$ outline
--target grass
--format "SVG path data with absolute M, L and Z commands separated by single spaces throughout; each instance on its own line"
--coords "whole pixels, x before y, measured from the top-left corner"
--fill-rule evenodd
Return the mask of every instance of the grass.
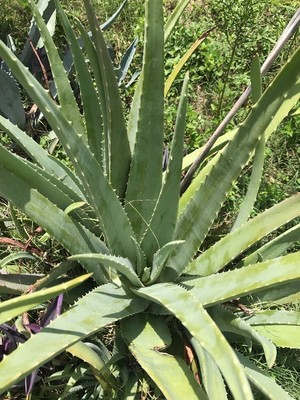
M 166 77 L 179 59 L 196 39 L 205 31 L 215 26 L 216 28 L 194 54 L 177 79 L 166 101 L 166 138 L 171 137 L 174 127 L 176 105 L 184 72 L 189 69 L 193 91 L 190 95 L 190 103 L 188 111 L 186 146 L 188 152 L 204 143 L 248 84 L 251 58 L 258 52 L 262 63 L 297 7 L 296 2 L 262 2 L 250 0 L 242 1 L 225 0 L 220 2 L 216 0 L 210 0 L 204 3 L 192 0 L 167 46 L 165 56 L 166 64 L 165 71 Z M 298 191 L 300 187 L 299 162 L 300 134 L 300 116 L 287 118 L 267 144 L 265 168 L 254 213 L 267 208 Z M 143 3 L 139 0 L 130 1 L 124 11 L 110 30 L 105 34 L 112 45 L 118 62 L 128 46 L 136 36 L 142 37 L 143 27 Z M 9 33 L 14 37 L 17 49 L 21 49 L 26 39 L 30 18 L 26 1 L 14 0 L 10 1 L 0 0 L 1 13 L 0 18 L 0 37 L 3 41 Z M 299 379 L 300 361 L 300 350 L 279 349 L 276 365 L 269 372 L 296 400 L 300 399 L 300 383 Z M 36 227 L 21 214 L 16 215 L 24 224 L 30 239 L 30 244 L 47 253 L 46 263 L 34 264 L 22 261 L 16 266 L 21 270 L 35 272 L 44 272 L 47 265 L 53 265 L 64 255 L 60 247 L 44 234 L 33 234 Z M 232 190 L 213 231 L 212 235 L 221 235 L 231 227 L 245 191 L 251 167 L 247 166 L 242 178 Z M 0 202 L 0 213 L 1 235 L 26 241 L 9 221 L 10 216 L 6 203 Z M 94 4 L 101 24 L 113 13 L 121 2 L 114 0 L 95 0 Z M 264 87 L 272 79 L 282 64 L 292 52 L 298 41 L 294 39 L 280 56 L 263 81 Z M 82 2 L 78 0 L 65 0 L 61 2 L 69 12 L 71 19 L 78 18 L 85 22 Z M 142 381 L 144 398 L 157 399 L 157 395 L 150 390 L 147 381 Z M 141 65 L 141 46 L 130 71 L 131 75 Z M 0 248 L 1 258 L 16 250 L 3 244 Z M 250 100 L 234 121 L 236 123 L 249 112 Z M 177 2 L 170 0 L 165 2 L 166 12 L 172 12 Z M 129 100 L 133 89 L 123 86 L 124 99 Z M 254 352 L 253 361 L 263 365 L 261 356 Z M 3 134 L 0 139 L 2 144 L 10 145 Z M 58 28 L 57 39 L 62 40 L 61 28 Z M 47 143 L 47 136 L 42 136 L 41 140 Z M 46 128 L 40 128 L 42 133 L 46 133 Z

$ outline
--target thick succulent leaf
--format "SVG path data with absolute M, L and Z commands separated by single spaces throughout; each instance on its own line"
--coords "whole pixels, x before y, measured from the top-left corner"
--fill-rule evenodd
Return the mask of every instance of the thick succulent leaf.
M 17 260 L 24 259 L 29 259 L 33 261 L 37 260 L 36 259 L 35 257 L 27 252 L 19 252 L 15 253 L 11 252 L 8 256 L 5 257 L 0 260 L 0 269 L 5 267 L 8 264 Z M 1 274 L 1 270 L 0 272 Z
M 269 288 L 265 290 L 260 291 L 251 295 L 251 303 L 260 307 L 272 307 L 275 301 L 279 305 L 289 304 L 297 302 L 300 300 L 300 280 L 295 281 L 277 285 L 279 286 Z M 244 303 L 250 302 L 248 298 L 242 298 L 240 302 Z
M 4 391 L 33 371 L 75 343 L 95 333 L 108 324 L 144 310 L 148 303 L 140 298 L 126 293 L 123 289 L 112 284 L 107 284 L 95 289 L 77 302 L 73 307 L 53 321 L 39 333 L 33 336 L 26 342 L 20 346 L 0 363 L 0 383 L 1 391 Z M 16 371 L 16 365 L 18 365 L 18 371 Z M 31 354 L 35 355 L 34 359 Z
M 82 119 L 69 81 L 61 60 L 57 49 L 53 41 L 50 33 L 34 1 L 30 0 L 31 9 L 36 23 L 39 29 L 46 50 L 58 94 L 59 101 L 66 118 L 77 133 L 79 135 L 84 133 L 84 128 Z
M 38 43 L 40 39 L 40 33 L 35 22 L 33 22 L 30 29 L 28 36 L 30 39 L 30 41 L 28 39 L 23 49 L 19 58 L 22 63 L 26 66 L 29 67 L 32 61 L 33 53 L 32 47 L 31 47 L 30 43 L 31 42 L 36 49 Z M 44 21 L 48 25 L 49 21 L 53 21 L 53 15 L 55 12 L 55 5 L 53 0 L 39 0 L 37 6 L 43 16 Z
M 5 59 L 10 68 L 29 94 L 39 106 L 63 145 L 75 168 L 78 176 L 80 178 L 89 199 L 100 222 L 109 245 L 113 253 L 127 256 L 132 260 L 136 259 L 138 250 L 135 241 L 133 240 L 134 234 L 123 208 L 115 192 L 109 183 L 96 159 L 87 146 L 82 137 L 77 134 L 61 112 L 61 108 L 51 99 L 47 93 L 38 83 L 35 79 L 8 49 L 0 41 L 0 51 L 1 57 Z M 116 229 L 115 226 L 122 226 L 121 230 Z
M 67 291 L 77 286 L 83 282 L 91 276 L 90 274 L 87 274 L 71 280 L 67 282 L 36 292 L 23 295 L 0 303 L 0 324 L 11 320 L 21 314 L 57 296 L 62 293 Z
M 263 336 L 259 334 L 251 327 L 249 322 L 244 320 L 240 318 L 234 314 L 228 311 L 221 306 L 214 306 L 209 309 L 209 313 L 218 326 L 222 332 L 229 332 L 233 333 L 249 338 L 253 339 L 263 347 L 264 352 L 269 369 L 272 367 L 275 361 L 276 357 L 276 348 L 272 342 L 267 339 Z
M 36 190 L 56 205 L 62 210 L 68 210 L 72 204 L 82 203 L 82 198 L 80 197 L 71 189 L 65 184 L 64 179 L 60 180 L 51 174 L 25 159 L 23 159 L 10 152 L 4 147 L 0 145 L 0 164 L 5 165 L 1 173 L 2 175 L 6 169 L 8 174 L 12 173 L 20 179 L 31 188 Z M 88 229 L 93 230 L 95 223 L 90 220 L 95 218 L 95 214 L 89 209 L 86 207 L 84 208 L 77 208 L 73 215 L 74 218 Z M 10 198 L 13 203 L 15 198 Z
M 170 35 L 174 29 L 180 17 L 184 11 L 190 1 L 191 0 L 179 0 L 175 8 L 167 20 L 164 27 L 164 42 L 166 43 Z
M 244 266 L 255 263 L 259 261 L 262 261 L 270 259 L 275 258 L 282 255 L 285 251 L 295 243 L 300 241 L 300 224 L 298 224 L 291 228 L 267 243 L 263 246 L 248 256 L 243 259 L 242 263 Z
M 209 275 L 218 271 L 240 254 L 256 242 L 271 232 L 300 215 L 300 193 L 283 201 L 257 216 L 239 228 L 224 237 L 194 260 L 189 264 L 185 273 L 193 275 Z
M 171 400 L 181 400 L 185 398 L 193 400 L 200 399 L 204 400 L 208 399 L 206 395 L 196 381 L 188 367 L 182 359 L 164 351 L 171 343 L 171 337 L 167 326 L 165 322 L 162 318 L 151 315 L 149 316 L 144 315 L 125 319 L 122 323 L 122 334 L 129 346 L 131 352 L 142 367 L 156 384 L 162 392 L 166 399 Z
M 300 270 L 294 267 L 299 263 L 300 257 L 300 252 L 289 254 L 283 257 L 237 269 L 205 277 L 187 280 L 181 279 L 182 283 L 187 286 L 202 305 L 207 306 L 220 303 L 252 293 L 258 292 L 262 290 L 286 283 L 292 284 L 300 279 Z
M 293 311 L 277 310 L 271 310 L 269 311 L 261 312 L 248 319 L 248 323 L 254 327 L 258 332 L 267 337 L 275 343 L 278 347 L 300 348 L 300 312 Z
M 4 70 L 0 68 L 0 84 L 2 95 L 0 98 L 0 114 L 5 116 L 14 124 L 23 127 L 25 124 L 25 113 L 22 102 L 19 88 L 13 77 L 9 75 Z
M 177 317 L 190 333 L 209 354 L 217 364 L 229 387 L 235 399 L 240 400 L 245 399 L 249 400 L 253 398 L 249 384 L 242 367 L 239 363 L 233 350 L 220 331 L 196 297 L 190 292 L 179 286 L 172 284 L 157 284 L 152 286 L 134 290 L 134 292 L 165 307 Z
M 300 47 L 288 62 L 252 109 L 245 121 L 240 126 L 232 141 L 228 143 L 224 150 L 219 155 L 218 160 L 199 189 L 179 217 L 175 233 L 174 239 L 186 239 L 185 243 L 179 250 L 174 252 L 169 261 L 170 267 L 165 280 L 171 280 L 182 273 L 188 262 L 192 259 L 205 237 L 221 206 L 225 199 L 226 195 L 232 184 L 238 177 L 243 167 L 248 161 L 262 133 L 267 129 L 274 131 L 277 126 L 284 118 L 300 97 L 299 87 L 300 83 L 300 71 L 298 67 L 300 58 Z
M 174 242 L 170 242 L 165 245 L 154 254 L 152 268 L 149 281 L 148 280 L 147 284 L 151 284 L 157 281 L 162 271 L 171 252 L 178 246 L 184 242 L 182 241 L 172 241 Z
M 100 166 L 102 162 L 102 130 L 103 128 L 101 123 L 102 119 L 102 112 L 97 93 L 96 92 L 92 78 L 85 60 L 85 58 L 79 43 L 67 17 L 62 8 L 59 2 L 55 0 L 57 10 L 72 52 L 74 62 L 77 73 L 77 77 L 81 93 L 81 99 L 84 112 L 86 127 L 86 131 L 88 143 Z
M 84 2 L 96 50 L 98 63 L 101 73 L 103 84 L 105 104 L 101 103 L 102 107 L 106 117 L 104 121 L 104 125 L 105 133 L 104 137 L 107 141 L 107 145 L 110 153 L 106 154 L 109 167 L 107 172 L 109 181 L 122 199 L 125 194 L 131 157 L 125 122 L 119 90 L 114 69 L 108 52 L 107 47 L 98 22 L 91 5 L 90 0 L 84 0 Z
M 143 67 L 138 86 L 133 102 L 128 124 L 128 133 L 130 142 L 134 144 L 126 197 L 126 208 L 136 234 L 139 240 L 148 225 L 161 189 L 162 179 L 162 161 L 164 114 L 164 98 L 163 94 L 164 80 L 164 64 L 163 49 L 164 45 L 163 32 L 163 11 L 162 0 L 146 0 L 145 33 Z
M 180 102 L 178 108 L 175 130 L 171 149 L 170 158 L 162 188 L 151 219 L 150 225 L 147 230 L 143 239 L 141 246 L 147 257 L 152 257 L 153 253 L 157 250 L 173 239 L 177 216 L 180 193 L 181 168 L 186 120 L 187 100 L 188 75 L 186 75 L 184 81 L 181 94 Z
M 61 162 L 54 158 L 35 141 L 23 131 L 13 124 L 8 120 L 0 116 L 0 128 L 8 134 L 13 140 L 42 168 L 46 170 L 50 175 L 54 175 L 56 178 L 65 183 L 66 187 L 70 189 L 75 193 L 82 198 L 84 198 L 81 188 L 80 189 L 81 184 L 71 170 L 61 163 Z
M 67 214 L 21 179 L 17 177 L 12 173 L 6 170 L 0 165 L 0 194 L 13 203 L 21 210 L 40 226 L 44 228 L 48 233 L 54 237 L 72 254 L 93 252 L 98 253 L 107 253 L 108 250 L 104 243 L 84 227 L 74 220 Z M 84 265 L 88 272 L 94 272 L 94 278 L 97 282 L 102 283 L 106 281 L 102 271 L 97 263 L 86 263 Z
M 19 294 L 23 293 L 28 290 L 30 286 L 36 283 L 39 278 L 41 278 L 41 275 L 32 274 L 14 273 L 3 273 L 0 270 L 0 293 L 15 294 Z
M 236 352 L 238 358 L 240 362 L 244 365 L 246 374 L 250 382 L 262 392 L 268 399 L 273 400 L 293 400 L 286 391 L 285 391 L 278 385 L 274 379 L 266 375 L 256 366 L 247 358 L 240 354 L 241 353 Z
M 189 339 L 196 355 L 200 366 L 201 372 L 201 377 L 205 389 L 209 399 L 212 400 L 227 400 L 227 394 L 223 378 L 217 365 L 213 358 L 210 355 L 199 343 L 194 337 L 189 338 Z
M 81 341 L 80 341 L 67 348 L 67 351 L 73 355 L 79 358 L 90 365 L 94 374 L 97 379 L 101 384 L 104 389 L 106 388 L 108 383 L 116 386 L 117 383 L 115 378 L 109 371 L 105 370 L 106 371 L 100 371 L 104 368 L 105 364 L 99 354 L 92 348 L 87 344 Z
M 137 48 L 138 40 L 138 38 L 135 38 L 126 51 L 123 56 L 118 69 L 115 69 L 115 74 L 116 72 L 118 82 L 118 86 L 120 86 L 123 81 L 124 80 L 129 69 L 135 53 Z
M 87 261 L 92 260 L 96 260 L 100 262 L 105 266 L 109 268 L 113 268 L 128 278 L 128 279 L 134 286 L 139 287 L 143 286 L 143 285 L 137 275 L 135 270 L 133 266 L 129 260 L 125 258 L 102 254 L 79 254 L 81 255 L 71 256 L 70 259 L 77 260 L 85 260 Z
M 263 133 L 259 141 L 255 150 L 252 167 L 252 171 L 249 182 L 246 195 L 242 203 L 236 220 L 232 228 L 232 232 L 233 231 L 245 223 L 249 218 L 255 202 L 258 192 L 263 172 L 264 159 L 265 151 L 265 133 Z M 260 67 L 260 63 L 257 54 L 252 61 L 251 72 L 252 101 L 254 105 L 258 101 L 261 96 L 262 92 L 262 77 Z

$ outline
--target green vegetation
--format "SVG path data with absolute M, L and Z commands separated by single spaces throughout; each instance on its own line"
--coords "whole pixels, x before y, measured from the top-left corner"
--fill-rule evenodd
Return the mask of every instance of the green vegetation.
M 22 88 L 13 86 L 28 112 L 34 103 L 43 116 L 38 122 L 38 111 L 21 129 L 12 122 L 0 115 L 1 141 L 0 149 L 1 245 L 0 316 L 0 358 L 0 392 L 9 399 L 24 398 L 24 377 L 26 399 L 115 399 L 261 399 L 299 399 L 299 272 L 295 267 L 299 262 L 299 164 L 299 72 L 300 52 L 295 38 L 290 41 L 266 77 L 260 75 L 258 58 L 263 61 L 296 9 L 296 4 L 210 0 L 204 7 L 193 1 L 180 1 L 186 5 L 177 24 L 170 22 L 175 14 L 177 1 L 130 1 L 105 35 L 116 55 L 113 64 L 89 1 L 57 1 L 59 21 L 53 41 L 33 2 L 11 2 L 0 33 L 2 38 L 9 31 L 14 31 L 17 48 L 24 46 L 24 22 L 33 13 L 46 47 L 57 92 L 52 100 L 47 91 L 47 78 L 40 84 L 4 44 L 0 44 L 0 55 Z M 250 70 L 252 74 L 253 94 L 209 152 L 184 191 L 182 180 L 199 153 L 192 151 L 203 146 L 250 81 Z M 200 36 L 214 28 L 184 64 L 164 101 L 164 83 L 183 55 Z M 137 34 L 142 39 L 124 80 L 120 82 L 116 71 L 125 51 Z M 94 8 L 102 24 L 121 4 L 116 1 L 94 1 Z M 59 61 L 66 49 L 66 38 L 71 47 L 75 66 L 68 75 Z M 135 71 L 143 68 L 136 84 L 127 85 Z M 164 44 L 163 23 L 173 31 Z M 81 52 L 75 35 L 80 35 L 85 43 Z M 144 33 L 144 7 L 146 11 L 147 28 Z M 10 12 L 22 7 L 22 15 Z M 163 154 L 168 156 L 163 169 Z M 92 30 L 93 40 L 85 33 Z

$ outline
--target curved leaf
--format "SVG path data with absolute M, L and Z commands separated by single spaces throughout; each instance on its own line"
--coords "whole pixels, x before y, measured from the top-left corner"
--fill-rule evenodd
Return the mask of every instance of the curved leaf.
M 45 289 L 36 292 L 23 295 L 0 303 L 0 324 L 11 320 L 21 314 L 41 304 L 46 301 L 55 297 L 60 294 L 69 290 L 77 286 L 89 278 L 92 274 L 88 274 L 81 276 L 64 283 Z
M 95 333 L 106 325 L 136 313 L 143 311 L 146 307 L 148 303 L 140 298 L 128 294 L 123 289 L 112 284 L 107 284 L 95 289 L 82 298 L 70 309 L 52 322 L 39 333 L 33 336 L 26 342 L 20 346 L 8 356 L 0 363 L 0 386 L 2 392 L 10 388 L 13 384 L 18 382 L 28 374 L 77 342 Z M 16 372 L 16 365 L 18 365 L 18 369 Z M 33 359 L 32 354 L 35 355 Z
M 178 286 L 173 284 L 157 284 L 152 286 L 134 290 L 134 292 L 165 307 L 177 317 L 190 333 L 210 355 L 216 363 L 220 369 L 235 399 L 240 400 L 248 400 L 253 399 L 252 393 L 249 384 L 242 367 L 239 363 L 233 350 L 220 331 L 198 300 L 193 294 Z
M 122 321 L 122 335 L 127 342 L 130 350 L 139 363 L 160 389 L 167 400 L 180 400 L 184 399 L 195 400 L 209 400 L 198 384 L 185 362 L 180 358 L 164 352 L 164 349 L 171 343 L 171 337 L 168 328 L 163 319 L 157 317 L 152 315 L 147 316 L 143 316 L 128 318 Z

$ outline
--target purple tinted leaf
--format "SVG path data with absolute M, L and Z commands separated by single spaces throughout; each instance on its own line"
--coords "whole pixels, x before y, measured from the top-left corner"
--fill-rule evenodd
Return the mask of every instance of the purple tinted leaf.
M 63 298 L 63 294 L 61 294 L 55 298 L 50 305 L 47 310 L 41 321 L 40 326 L 42 327 L 46 326 L 59 315 L 61 314 Z
M 31 374 L 25 378 L 25 392 L 27 396 L 31 393 L 32 390 L 38 374 L 39 369 L 38 369 L 34 371 Z

